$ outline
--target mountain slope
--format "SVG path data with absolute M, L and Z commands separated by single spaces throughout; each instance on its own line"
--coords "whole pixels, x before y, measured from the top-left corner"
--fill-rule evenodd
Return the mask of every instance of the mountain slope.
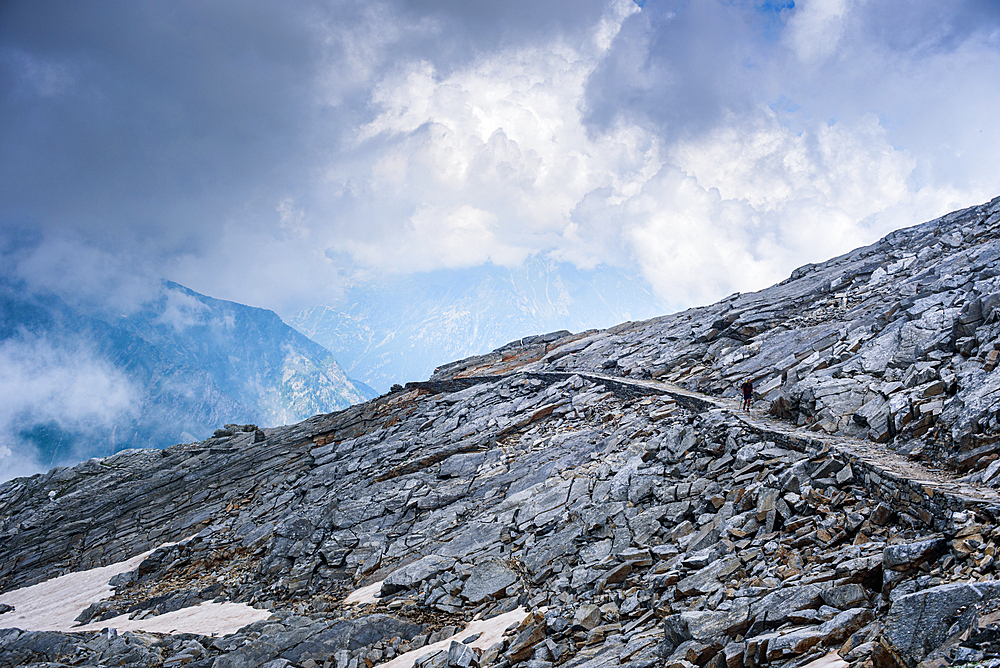
M 436 377 L 346 409 L 282 427 L 223 433 L 206 441 L 119 454 L 0 484 L 0 628 L 0 665 L 139 665 L 199 668 L 344 666 L 643 668 L 907 668 L 990 662 L 999 649 L 1000 482 L 991 419 L 962 420 L 963 410 L 995 412 L 995 317 L 987 307 L 999 258 L 1000 198 L 890 236 L 877 244 L 799 271 L 779 286 L 671 316 L 594 331 L 523 338 L 492 353 L 443 366 Z M 879 443 L 871 414 L 848 400 L 859 386 L 894 407 L 906 396 L 910 418 L 887 442 Z M 91 601 L 52 602 L 26 587 L 47 581 L 58 593 L 66 573 L 111 584 Z M 746 376 L 762 379 L 761 397 L 750 413 L 739 409 L 730 384 Z M 214 633 L 199 614 L 258 620 Z M 62 624 L 51 626 L 52 606 L 62 609 Z M 916 460 L 919 453 L 936 455 L 934 466 Z
M 761 406 L 812 430 L 885 442 L 915 456 L 938 457 L 965 469 L 986 467 L 1000 452 L 1000 375 L 995 374 L 1000 350 L 1000 198 L 894 233 L 880 241 L 824 263 L 802 267 L 783 283 L 755 293 L 734 295 L 716 304 L 548 343 L 509 347 L 481 357 L 443 366 L 434 377 L 440 379 L 499 372 L 512 368 L 542 371 L 587 370 L 668 380 L 715 395 L 736 396 L 736 386 L 745 378 L 753 379 Z
M 128 316 L 89 312 L 52 294 L 26 294 L 22 285 L 8 280 L 0 285 L 0 351 L 3 355 L 8 396 L 2 421 L 5 456 L 0 458 L 5 474 L 17 474 L 19 466 L 40 468 L 111 453 L 124 447 L 159 447 L 196 438 L 228 422 L 272 424 L 295 421 L 319 411 L 342 408 L 372 396 L 371 390 L 350 381 L 325 349 L 283 324 L 273 312 L 209 298 L 172 283 L 165 283 L 159 297 Z
M 158 347 L 169 350 L 179 365 L 201 368 L 231 396 L 254 411 L 257 421 L 267 424 L 288 423 L 322 411 L 345 407 L 374 396 L 372 391 L 348 378 L 328 350 L 289 327 L 272 311 L 206 297 L 172 282 L 166 282 L 166 289 L 159 299 L 133 315 L 118 320 L 116 324 Z

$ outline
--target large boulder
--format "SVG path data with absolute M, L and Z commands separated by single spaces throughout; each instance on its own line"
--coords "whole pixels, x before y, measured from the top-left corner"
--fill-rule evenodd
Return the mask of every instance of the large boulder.
M 912 668 L 947 639 L 947 634 L 956 613 L 969 606 L 1000 596 L 1000 581 L 957 583 L 943 585 L 900 597 L 893 603 L 885 620 L 885 626 L 874 655 L 877 668 Z
M 823 588 L 815 584 L 807 584 L 780 589 L 763 596 L 751 605 L 749 617 L 763 624 L 765 628 L 775 628 L 787 621 L 788 615 L 799 610 L 818 608 L 822 601 Z
M 946 550 L 948 544 L 947 540 L 941 537 L 936 537 L 912 543 L 891 545 L 885 548 L 883 554 L 883 567 L 889 569 L 903 571 L 919 566 L 922 562 L 930 561 L 936 558 Z
M 489 558 L 474 567 L 469 577 L 465 582 L 461 593 L 461 597 L 472 603 L 478 603 L 490 596 L 496 596 L 502 592 L 508 587 L 516 583 L 518 579 L 517 575 L 501 560 L 496 558 Z
M 420 583 L 452 568 L 457 561 L 452 558 L 431 554 L 398 569 L 389 574 L 384 580 L 381 589 L 381 595 L 386 596 L 401 591 L 413 588 Z

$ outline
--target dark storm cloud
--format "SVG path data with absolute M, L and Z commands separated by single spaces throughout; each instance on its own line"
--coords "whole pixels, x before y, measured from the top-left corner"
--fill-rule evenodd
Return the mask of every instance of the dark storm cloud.
M 589 30 L 599 21 L 607 3 L 591 0 L 584 0 L 579 2 L 523 0 L 510 0 L 506 2 L 447 0 L 404 0 L 401 4 L 401 17 L 413 20 L 429 17 L 441 22 L 446 29 L 444 42 L 455 41 L 449 47 L 481 52 L 486 52 L 518 44 L 549 41 L 555 36 L 561 36 L 572 40 Z
M 672 1 L 646 3 L 641 14 L 632 15 L 624 24 L 619 38 L 588 82 L 587 95 L 588 121 L 603 127 L 610 126 L 622 116 L 647 123 L 674 137 L 706 129 L 715 125 L 726 111 L 744 111 L 770 92 L 767 80 L 753 72 L 774 48 L 773 25 L 782 8 L 757 9 L 751 6 L 741 8 L 733 3 Z
M 621 35 L 587 84 L 588 121 L 606 128 L 622 117 L 648 122 L 670 137 L 712 129 L 726 113 L 747 114 L 756 106 L 787 104 L 821 118 L 834 119 L 870 113 L 902 116 L 920 87 L 940 97 L 941 78 L 928 85 L 914 80 L 933 58 L 972 48 L 974 57 L 984 49 L 995 52 L 1000 30 L 1000 4 L 991 0 L 946 3 L 905 0 L 808 0 L 776 2 L 690 2 L 686 0 L 653 0 L 623 25 Z M 963 71 L 960 64 L 954 78 L 956 100 L 965 92 L 974 94 L 980 72 Z M 808 35 L 795 23 L 800 17 L 826 12 L 831 20 Z M 949 123 L 939 111 L 946 99 L 927 105 L 936 123 Z M 807 53 L 810 40 L 815 42 L 815 53 Z M 914 132 L 906 144 L 918 143 Z M 932 130 L 922 123 L 920 133 Z
M 332 155 L 349 164 L 355 128 L 370 119 L 371 85 L 403 64 L 424 59 L 443 74 L 488 50 L 582 31 L 600 17 L 603 3 L 466 2 L 396 3 L 340 2 L 30 2 L 8 2 L 0 6 L 0 137 L 4 157 L 0 164 L 0 231 L 9 236 L 15 228 L 36 230 L 149 262 L 162 270 L 178 259 L 193 262 L 235 249 L 219 244 L 227 229 L 235 227 L 278 243 L 288 236 L 275 209 L 288 197 L 307 207 L 327 197 L 316 181 Z M 361 230 L 385 216 L 364 219 L 370 208 L 346 198 L 335 201 L 337 211 L 323 213 L 326 225 L 342 233 Z M 205 288 L 225 285 L 202 274 Z
M 752 274 L 754 287 L 779 276 L 809 248 L 828 248 L 798 228 L 796 215 L 837 216 L 838 245 L 859 244 L 876 232 L 993 195 L 997 103 L 998 5 L 991 1 L 941 2 L 890 0 L 657 1 L 549 2 L 394 1 L 390 2 L 42 2 L 0 4 L 0 237 L 21 239 L 19 253 L 4 262 L 37 284 L 107 293 L 103 285 L 130 284 L 122 304 L 144 292 L 135 285 L 161 275 L 216 296 L 274 308 L 283 314 L 336 297 L 341 283 L 362 271 L 411 272 L 552 254 L 581 265 L 639 263 L 660 293 L 680 289 L 676 303 L 711 296 L 685 292 L 675 276 L 660 276 L 663 250 L 635 240 L 687 234 L 684 221 L 699 220 L 733 243 L 732 258 L 752 257 L 755 270 L 733 269 L 732 281 Z M 691 244 L 714 236 L 694 230 Z
M 2 88 L 0 135 L 5 154 L 0 173 L 0 193 L 6 218 L 45 228 L 73 228 L 91 238 L 123 236 L 126 240 L 152 238 L 163 250 L 196 248 L 243 205 L 266 191 L 301 176 L 296 159 L 306 147 L 301 129 L 308 126 L 313 109 L 307 104 L 318 58 L 318 36 L 307 20 L 309 6 L 190 2 L 184 3 L 125 2 L 75 3 L 5 3 L 0 21 L 4 27 L 0 41 Z

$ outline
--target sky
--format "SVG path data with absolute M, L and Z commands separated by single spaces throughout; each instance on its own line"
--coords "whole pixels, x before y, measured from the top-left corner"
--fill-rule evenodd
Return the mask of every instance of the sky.
M 293 1 L 63 2 L 7 0 L 0 9 L 0 262 L 28 286 L 101 301 L 124 312 L 148 298 L 156 279 L 168 278 L 211 296 L 273 309 L 283 316 L 338 299 L 345 287 L 391 275 L 413 276 L 485 265 L 517 266 L 531 256 L 588 268 L 602 265 L 640 274 L 667 309 L 678 309 L 773 284 L 795 268 L 872 242 L 886 233 L 1000 195 L 1000 3 L 995 0 L 790 0 L 592 1 Z

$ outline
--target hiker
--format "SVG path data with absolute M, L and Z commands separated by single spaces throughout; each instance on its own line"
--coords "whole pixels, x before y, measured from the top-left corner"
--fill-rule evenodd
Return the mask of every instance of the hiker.
M 748 377 L 741 386 L 743 401 L 742 408 L 749 412 L 753 391 L 753 386 L 752 382 Z

